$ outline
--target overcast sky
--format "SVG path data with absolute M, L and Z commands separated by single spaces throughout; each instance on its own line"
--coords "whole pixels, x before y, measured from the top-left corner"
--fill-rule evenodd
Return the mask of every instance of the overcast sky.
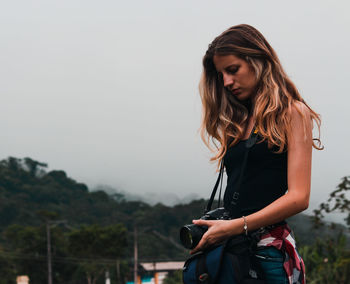
M 71 0 L 49 1 L 0 1 L 0 90 L 1 94 L 0 115 L 1 143 L 0 158 L 14 157 L 29 157 L 49 164 L 49 169 L 63 169 L 71 177 L 92 187 L 102 183 L 131 193 L 159 192 L 172 192 L 181 197 L 192 192 L 208 198 L 215 180 L 215 166 L 208 161 L 211 154 L 201 141 L 198 131 L 200 122 L 201 106 L 198 91 L 202 57 L 213 38 L 232 25 L 247 23 L 259 29 L 277 52 L 285 69 L 311 107 L 322 116 L 321 138 L 325 147 L 324 151 L 313 150 L 313 158 L 311 210 L 324 200 L 340 181 L 341 177 L 350 174 L 348 145 L 350 140 L 349 81 L 350 22 L 348 1 L 219 1 L 190 0 L 104 1 Z

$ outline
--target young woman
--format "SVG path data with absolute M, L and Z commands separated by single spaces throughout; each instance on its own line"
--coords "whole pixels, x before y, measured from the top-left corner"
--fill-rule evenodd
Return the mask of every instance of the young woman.
M 320 131 L 320 116 L 312 110 L 302 98 L 295 86 L 284 71 L 275 52 L 260 32 L 248 25 L 238 25 L 230 28 L 217 37 L 210 45 L 203 59 L 203 72 L 200 84 L 200 93 L 203 106 L 202 137 L 207 146 L 213 141 L 216 147 L 215 156 L 211 159 L 219 164 L 223 161 L 228 178 L 224 198 L 224 207 L 229 210 L 234 198 L 238 204 L 232 220 L 194 220 L 193 224 L 207 226 L 208 229 L 197 246 L 191 252 L 192 254 L 235 235 L 265 227 L 269 230 L 261 237 L 256 254 L 257 260 L 261 263 L 267 283 L 304 283 L 305 277 L 304 264 L 297 252 L 288 226 L 284 220 L 308 208 L 310 192 L 312 147 L 321 150 L 319 138 L 312 139 L 313 120 Z M 235 187 L 238 180 L 244 149 L 244 140 L 248 139 L 253 129 L 258 135 L 257 143 L 250 149 L 240 190 L 238 196 Z

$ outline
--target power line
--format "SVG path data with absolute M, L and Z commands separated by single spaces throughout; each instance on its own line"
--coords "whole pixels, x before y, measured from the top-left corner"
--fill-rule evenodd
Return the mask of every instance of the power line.
M 85 262 L 89 262 L 93 261 L 96 264 L 106 265 L 111 264 L 115 264 L 117 259 L 102 258 L 98 259 L 94 258 L 87 258 L 69 257 L 65 257 L 53 256 L 52 258 L 53 262 L 55 262 L 77 264 Z M 47 261 L 47 255 L 31 254 L 20 253 L 12 252 L 8 252 L 2 251 L 0 254 L 1 255 L 11 258 L 26 260 L 37 261 Z M 184 261 L 184 259 L 161 259 L 147 258 L 143 258 L 145 259 L 140 259 L 139 262 L 155 262 L 176 261 Z M 126 260 L 131 261 L 129 262 L 133 261 L 133 258 L 127 258 Z

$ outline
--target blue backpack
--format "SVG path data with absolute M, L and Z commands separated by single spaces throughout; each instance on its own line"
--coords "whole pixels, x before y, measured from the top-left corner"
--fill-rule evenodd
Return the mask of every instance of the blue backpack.
M 244 235 L 239 235 L 230 239 L 223 244 L 217 246 L 205 251 L 199 252 L 187 259 L 183 268 L 183 284 L 190 284 L 263 284 L 267 283 L 263 279 L 263 273 L 261 269 L 258 265 L 254 256 L 254 243 L 253 239 Z

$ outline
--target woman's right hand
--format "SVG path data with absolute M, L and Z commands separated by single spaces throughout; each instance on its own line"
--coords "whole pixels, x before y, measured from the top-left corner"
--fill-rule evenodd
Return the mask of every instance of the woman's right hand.
M 237 235 L 243 233 L 244 229 L 243 230 L 244 223 L 243 218 L 228 220 L 203 220 L 201 219 L 197 220 L 193 220 L 193 224 L 200 226 L 205 226 L 209 229 L 205 232 L 197 246 L 192 250 L 191 249 L 190 254 L 193 254 L 203 250 L 208 247 L 218 243 L 222 242 L 232 236 Z

